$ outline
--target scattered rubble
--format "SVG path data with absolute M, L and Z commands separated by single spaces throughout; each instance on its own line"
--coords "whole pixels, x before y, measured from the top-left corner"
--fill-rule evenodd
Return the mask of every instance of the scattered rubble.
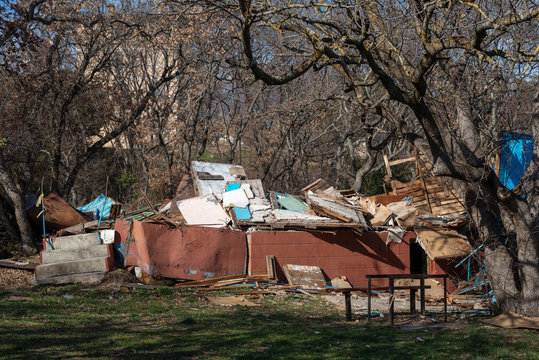
M 449 274 L 453 280 L 449 285 L 453 292 L 447 300 L 452 307 L 470 310 L 487 311 L 488 296 L 476 299 L 489 291 L 488 287 L 477 287 L 479 294 L 461 294 L 478 283 L 463 283 L 479 265 L 468 258 L 480 249 L 474 249 L 464 234 L 463 227 L 468 221 L 461 202 L 449 185 L 434 178 L 423 177 L 423 160 L 415 156 L 420 179 L 407 183 L 401 183 L 391 177 L 391 167 L 395 162 L 386 162 L 387 180 L 392 192 L 364 198 L 352 190 L 336 190 L 321 178 L 303 188 L 300 194 L 288 194 L 265 190 L 260 179 L 248 179 L 245 170 L 239 165 L 192 161 L 191 172 L 183 175 L 174 198 L 154 205 L 141 189 L 141 199 L 125 210 L 120 211 L 122 205 L 102 194 L 91 203 L 75 209 L 54 194 L 47 194 L 41 207 L 36 206 L 28 212 L 36 227 L 43 226 L 41 211 L 45 210 L 45 233 L 54 234 L 43 239 L 43 248 L 35 274 L 34 282 L 40 284 L 79 282 L 88 283 L 107 281 L 114 284 L 114 266 L 139 270 L 137 278 L 148 286 L 159 286 L 160 282 L 152 279 L 164 278 L 180 287 L 195 287 L 203 291 L 226 288 L 228 292 L 236 294 L 293 294 L 307 298 L 322 295 L 328 299 L 343 298 L 342 294 L 328 295 L 330 290 L 365 286 L 365 275 L 386 271 L 402 274 L 418 273 Z M 312 243 L 312 255 L 303 253 L 288 261 L 272 251 L 269 244 L 263 255 L 267 266 L 268 274 L 253 273 L 253 247 L 258 246 L 256 233 L 272 231 L 276 238 L 290 231 L 315 233 L 316 241 L 325 241 L 323 249 L 329 249 L 326 244 L 333 244 L 337 252 L 327 255 L 319 244 Z M 374 260 L 378 265 L 363 269 L 353 268 L 347 253 L 339 255 L 339 247 Z M 428 278 L 427 299 L 437 302 L 444 297 L 443 286 Z M 357 311 L 365 311 L 366 292 L 353 292 L 352 305 Z M 299 234 L 295 245 L 276 242 L 281 246 L 288 246 L 292 255 L 304 239 Z M 463 277 L 463 268 L 458 266 L 468 259 L 468 277 Z M 396 284 L 397 288 L 418 287 L 414 282 Z M 385 291 L 378 291 L 379 299 L 387 305 Z M 131 275 L 120 283 L 133 283 L 135 278 Z M 394 299 L 397 311 L 401 300 L 397 294 Z M 367 242 L 364 234 L 378 234 Z M 469 296 L 475 297 L 472 303 L 465 302 Z M 454 258 L 461 262 L 454 267 Z M 324 263 L 325 256 L 333 257 Z M 331 272 L 325 264 L 332 264 Z M 145 203 L 145 208 L 134 209 Z M 374 306 L 375 311 L 386 311 Z

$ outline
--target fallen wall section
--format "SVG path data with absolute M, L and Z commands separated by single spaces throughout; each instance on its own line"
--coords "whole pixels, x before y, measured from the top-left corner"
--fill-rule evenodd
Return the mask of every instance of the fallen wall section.
M 131 222 L 116 220 L 115 229 L 119 235 L 115 242 L 115 248 L 120 255 L 123 266 L 137 266 L 150 275 L 181 279 L 198 280 L 220 276 L 245 273 L 246 253 L 245 233 L 241 231 L 192 226 L 170 229 L 164 225 L 135 221 Z
M 367 286 L 366 274 L 410 274 L 410 255 L 409 244 L 411 240 L 415 239 L 415 233 L 410 232 L 406 233 L 401 244 L 393 243 L 386 245 L 387 232 L 364 232 L 361 236 L 352 231 L 339 231 L 334 235 L 329 233 L 296 231 L 256 231 L 248 233 L 249 253 L 249 274 L 267 274 L 266 255 L 275 255 L 277 276 L 280 281 L 287 282 L 282 269 L 283 265 L 288 264 L 319 266 L 323 271 L 329 280 L 340 275 L 345 275 L 353 286 Z M 386 285 L 387 281 L 382 280 L 379 285 Z

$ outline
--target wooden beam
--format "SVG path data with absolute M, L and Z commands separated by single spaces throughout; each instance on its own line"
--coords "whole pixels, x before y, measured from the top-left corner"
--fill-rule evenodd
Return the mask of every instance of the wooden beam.
M 392 166 L 408 162 L 416 161 L 416 157 L 414 156 L 415 157 L 411 157 L 403 159 L 395 160 L 387 163 L 391 166 Z
M 383 156 L 387 173 L 387 175 L 390 179 L 392 176 L 392 174 L 389 162 L 387 155 L 385 155 Z

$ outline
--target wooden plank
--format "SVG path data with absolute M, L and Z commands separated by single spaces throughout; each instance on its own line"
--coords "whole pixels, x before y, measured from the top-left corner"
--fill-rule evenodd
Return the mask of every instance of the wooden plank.
M 210 285 L 219 281 L 240 278 L 244 278 L 247 276 L 244 274 L 239 274 L 237 275 L 233 275 L 218 277 L 201 280 L 191 281 L 176 284 L 176 286 L 180 287 L 187 286 L 187 287 L 192 286 L 203 286 Z
M 421 186 L 421 181 L 419 180 L 415 180 L 410 182 L 404 183 L 397 181 L 396 182 L 397 188 L 402 188 L 410 186 Z
M 267 270 L 268 280 L 276 280 L 276 265 L 275 256 L 273 255 L 266 255 L 266 260 Z
M 430 212 L 432 213 L 432 208 L 430 203 L 429 194 L 427 189 L 425 180 L 424 179 L 421 171 L 420 170 L 419 175 L 421 182 L 423 188 L 425 192 L 425 196 L 427 201 L 427 205 Z
M 388 178 L 391 178 L 392 176 L 392 174 L 389 162 L 387 155 L 384 155 L 383 157 L 385 165 Z
M 88 228 L 95 227 L 99 224 L 99 220 L 94 220 L 92 221 L 83 223 L 68 227 L 60 230 L 62 233 L 68 233 L 75 234 L 83 231 Z
M 290 264 L 285 264 L 283 267 L 283 271 L 290 285 L 294 287 L 299 287 L 307 289 L 323 289 L 327 284 L 326 280 L 319 266 L 298 265 Z
M 414 157 L 404 158 L 406 159 L 395 160 L 387 163 L 391 166 L 392 166 L 408 162 L 415 161 L 416 159 L 415 155 Z

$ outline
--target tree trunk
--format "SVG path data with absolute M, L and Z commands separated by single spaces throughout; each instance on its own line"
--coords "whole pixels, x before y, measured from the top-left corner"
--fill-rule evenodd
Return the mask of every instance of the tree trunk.
M 21 251 L 25 254 L 29 255 L 37 253 L 37 248 L 35 244 L 34 245 L 32 230 L 26 214 L 24 203 L 24 198 L 11 177 L 2 158 L 0 158 L 0 181 L 13 204 L 16 219 L 19 230 L 21 243 Z
M 16 243 L 20 243 L 20 234 L 16 223 L 12 217 L 11 210 L 12 210 L 6 199 L 2 196 L 0 199 L 0 220 L 3 226 L 7 231 L 12 242 Z

